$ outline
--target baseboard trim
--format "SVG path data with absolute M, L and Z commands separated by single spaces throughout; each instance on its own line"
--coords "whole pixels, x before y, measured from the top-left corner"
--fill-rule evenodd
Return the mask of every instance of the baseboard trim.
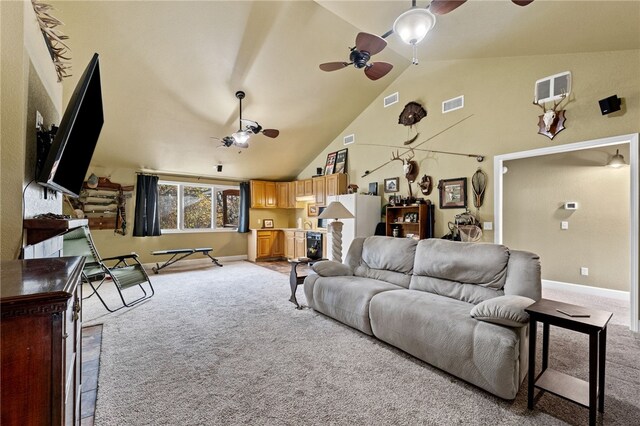
M 583 294 L 588 294 L 601 297 L 606 297 L 619 300 L 623 300 L 630 301 L 630 293 L 625 291 L 614 290 L 588 286 L 578 284 L 547 280 L 542 280 L 543 289 L 544 288 L 575 292 L 579 292 Z

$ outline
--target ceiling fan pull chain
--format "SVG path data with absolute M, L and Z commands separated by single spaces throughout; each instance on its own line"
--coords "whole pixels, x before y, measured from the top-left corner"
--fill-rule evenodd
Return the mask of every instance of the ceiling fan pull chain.
M 417 65 L 419 64 L 417 56 L 417 46 L 416 44 L 412 44 L 413 56 L 412 60 L 412 64 Z

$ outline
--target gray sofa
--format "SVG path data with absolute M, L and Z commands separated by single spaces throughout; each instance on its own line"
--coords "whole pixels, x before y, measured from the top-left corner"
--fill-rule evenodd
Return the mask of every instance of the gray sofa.
M 435 239 L 416 241 L 411 239 L 373 236 L 354 239 L 344 263 L 325 261 L 314 264 L 315 274 L 308 275 L 304 282 L 304 291 L 308 303 L 313 309 L 394 346 L 432 365 L 505 399 L 514 399 L 527 372 L 528 360 L 528 316 L 523 309 L 541 297 L 541 281 L 539 257 L 533 253 L 511 250 L 502 245 L 483 243 L 466 243 Z

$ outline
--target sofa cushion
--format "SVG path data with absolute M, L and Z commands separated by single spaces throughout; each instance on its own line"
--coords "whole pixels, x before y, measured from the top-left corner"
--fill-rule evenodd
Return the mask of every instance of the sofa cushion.
M 536 301 L 527 297 L 512 295 L 506 295 L 499 297 L 493 298 L 480 303 L 472 308 L 470 314 L 474 319 L 512 327 L 520 327 L 526 325 L 529 321 L 529 316 L 525 309 Z
M 520 365 L 521 329 L 505 327 L 473 319 L 469 315 L 472 304 L 422 291 L 405 290 L 379 293 L 372 298 L 369 313 L 374 336 L 405 351 L 414 356 L 432 365 L 480 387 L 503 398 L 514 399 L 521 382 Z
M 433 293 L 476 304 L 485 300 L 502 295 L 507 273 L 507 265 L 509 261 L 509 250 L 503 245 L 484 243 L 467 243 L 436 239 L 429 239 L 418 242 L 413 276 L 409 288 Z
M 363 277 L 350 276 L 346 277 L 319 277 L 313 280 L 312 297 L 314 309 L 367 334 L 372 335 L 369 317 L 369 304 L 372 297 L 378 293 L 393 290 L 404 290 L 403 288 L 383 281 Z M 305 294 L 307 284 L 305 280 Z
M 353 269 L 354 275 L 388 282 L 408 289 L 413 269 L 417 242 L 413 239 L 376 236 L 364 238 L 361 243 L 354 241 L 349 251 L 348 262 Z M 361 253 L 354 252 L 361 249 Z
M 311 269 L 319 275 L 324 277 L 335 276 L 349 276 L 353 275 L 351 268 L 347 265 L 340 263 L 336 261 L 321 261 L 313 264 Z

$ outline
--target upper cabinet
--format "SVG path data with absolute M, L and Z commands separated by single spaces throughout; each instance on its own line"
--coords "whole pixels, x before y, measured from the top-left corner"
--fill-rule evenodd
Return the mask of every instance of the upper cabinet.
M 314 178 L 289 182 L 276 182 L 253 180 L 250 182 L 251 194 L 251 208 L 295 208 L 296 204 L 296 197 L 313 197 L 312 203 L 319 205 L 325 205 L 327 196 L 333 196 L 347 193 L 347 178 L 346 174 L 340 173 L 330 175 L 314 177 Z

